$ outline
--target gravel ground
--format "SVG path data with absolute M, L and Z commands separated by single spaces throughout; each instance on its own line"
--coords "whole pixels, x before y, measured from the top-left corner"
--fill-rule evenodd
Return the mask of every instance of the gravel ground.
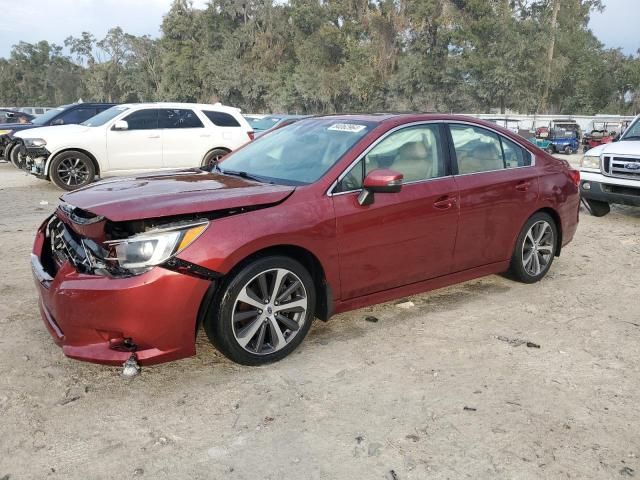
M 0 315 L 0 479 L 111 479 L 115 478 L 190 479 L 337 479 L 584 478 L 613 479 L 640 476 L 640 310 L 637 290 L 640 283 L 640 209 L 615 207 L 610 215 L 597 220 L 583 212 L 578 233 L 541 283 L 526 286 L 497 275 L 401 300 L 336 316 L 329 323 L 317 322 L 299 351 L 283 361 L 266 367 L 252 368 L 235 365 L 218 354 L 201 331 L 194 358 L 144 369 L 142 376 L 127 382 L 119 377 L 119 369 L 67 360 L 53 343 L 39 317 L 28 259 L 35 228 L 54 207 L 60 192 L 48 183 L 23 175 L 8 164 L 0 164 L 0 238 L 2 265 Z

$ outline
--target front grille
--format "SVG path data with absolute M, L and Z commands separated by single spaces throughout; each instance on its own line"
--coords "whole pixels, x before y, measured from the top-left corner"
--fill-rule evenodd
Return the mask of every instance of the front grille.
M 640 179 L 640 157 L 627 157 L 610 155 L 610 156 L 603 156 L 603 173 L 606 175 L 615 177 L 635 179 Z
M 50 242 L 51 253 L 58 267 L 58 268 L 68 260 L 79 272 L 85 272 L 92 268 L 81 240 L 61 221 L 54 217 L 49 224 L 48 229 L 48 235 Z

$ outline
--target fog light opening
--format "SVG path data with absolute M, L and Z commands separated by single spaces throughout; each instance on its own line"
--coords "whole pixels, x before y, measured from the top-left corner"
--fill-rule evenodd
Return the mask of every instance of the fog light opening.
M 582 187 L 585 190 L 590 190 L 591 188 L 591 186 L 589 182 L 583 182 Z

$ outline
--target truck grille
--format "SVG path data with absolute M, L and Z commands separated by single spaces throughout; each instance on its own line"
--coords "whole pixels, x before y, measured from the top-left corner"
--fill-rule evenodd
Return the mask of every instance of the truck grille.
M 640 179 L 640 157 L 605 156 L 603 158 L 603 172 L 605 175 L 623 178 Z

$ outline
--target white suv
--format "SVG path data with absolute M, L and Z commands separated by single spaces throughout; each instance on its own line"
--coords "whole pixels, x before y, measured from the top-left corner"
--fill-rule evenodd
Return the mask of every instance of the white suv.
M 27 155 L 27 170 L 40 178 L 48 179 L 64 190 L 74 190 L 90 183 L 97 177 L 134 174 L 157 170 L 208 166 L 226 154 L 253 139 L 252 129 L 237 109 L 219 104 L 152 103 L 148 104 L 126 104 L 115 106 L 93 117 L 79 125 L 68 125 L 30 129 L 15 134 L 22 142 L 23 153 Z

